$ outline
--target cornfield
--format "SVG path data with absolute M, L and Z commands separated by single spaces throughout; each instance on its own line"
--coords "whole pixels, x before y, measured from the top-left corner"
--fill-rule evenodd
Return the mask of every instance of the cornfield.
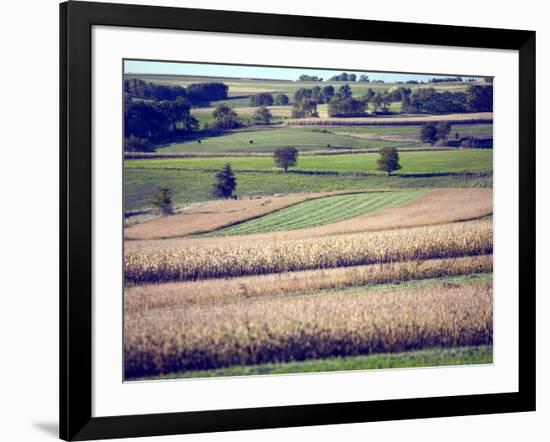
M 410 261 L 349 267 L 241 277 L 195 281 L 174 282 L 162 284 L 151 284 L 131 286 L 125 289 L 125 313 L 130 314 L 136 312 L 175 307 L 184 308 L 190 306 L 242 301 L 259 297 L 309 292 L 317 290 L 338 289 L 349 287 L 385 284 L 462 275 L 472 275 L 480 273 L 489 273 L 493 271 L 493 255 L 481 255 L 481 256 L 419 261 Z
M 492 288 L 489 283 L 476 283 L 459 285 L 448 283 L 392 290 L 356 288 L 341 291 L 297 296 L 280 296 L 230 303 L 194 306 L 183 309 L 178 307 L 138 312 L 127 315 L 125 323 L 125 378 L 137 378 L 187 370 L 210 369 L 234 365 L 295 361 L 336 356 L 364 355 L 374 353 L 404 351 L 428 347 L 451 347 L 492 343 Z
M 473 221 L 443 225 L 396 230 L 283 241 L 255 241 L 247 243 L 245 238 L 239 242 L 217 242 L 178 248 L 138 248 L 125 252 L 125 278 L 128 283 L 149 283 L 243 276 L 362 265 L 412 260 L 419 260 L 491 254 L 493 249 L 492 221 Z

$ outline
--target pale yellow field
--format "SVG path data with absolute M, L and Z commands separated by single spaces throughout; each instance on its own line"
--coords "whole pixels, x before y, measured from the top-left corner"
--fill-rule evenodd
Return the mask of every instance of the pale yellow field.
M 125 311 L 129 314 L 140 311 L 205 304 L 214 304 L 244 300 L 260 297 L 350 287 L 392 283 L 423 279 L 489 272 L 493 270 L 493 255 L 482 255 L 462 258 L 399 262 L 361 266 L 293 272 L 280 274 L 262 275 L 224 279 L 217 279 L 131 286 L 125 289 Z

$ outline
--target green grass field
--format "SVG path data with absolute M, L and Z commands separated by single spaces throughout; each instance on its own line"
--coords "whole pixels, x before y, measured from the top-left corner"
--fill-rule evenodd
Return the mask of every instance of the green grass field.
M 316 360 L 311 360 L 243 366 L 234 366 L 221 369 L 179 372 L 158 377 L 157 379 L 239 376 L 323 372 L 398 368 L 404 368 L 482 364 L 490 364 L 493 360 L 493 347 L 488 345 L 453 348 L 436 348 L 396 353 L 387 353 L 348 357 L 338 357 Z
M 346 135 L 340 135 L 327 130 L 316 128 L 288 127 L 268 127 L 266 128 L 244 129 L 229 132 L 221 136 L 213 136 L 202 139 L 200 144 L 196 139 L 172 144 L 156 149 L 160 153 L 197 152 L 258 152 L 273 151 L 280 146 L 293 146 L 300 150 L 316 150 L 329 148 L 379 148 L 385 146 L 403 147 L 422 144 L 418 142 L 401 142 L 364 139 Z M 202 126 L 207 122 L 212 123 L 211 115 L 198 115 Z
M 341 195 L 316 199 L 297 204 L 280 210 L 271 214 L 233 226 L 212 232 L 203 236 L 215 236 L 242 235 L 267 232 L 282 231 L 313 227 L 332 223 L 362 215 L 401 204 L 419 196 L 425 192 L 417 191 L 388 192 Z
M 438 151 L 400 152 L 400 163 L 403 168 L 395 174 L 419 174 L 450 173 L 492 171 L 492 149 L 456 149 L 458 150 Z M 125 160 L 126 169 L 171 169 L 194 170 L 219 170 L 225 163 L 230 163 L 233 169 L 237 171 L 272 171 L 277 169 L 272 157 L 252 157 L 184 158 Z M 376 161 L 380 156 L 376 153 L 363 153 L 361 154 L 331 155 L 316 155 L 299 157 L 297 164 L 292 170 L 349 173 L 366 173 L 381 174 L 377 169 Z
M 271 173 L 236 173 L 238 197 L 308 192 L 341 191 L 357 191 L 373 189 L 398 189 L 451 187 L 492 187 L 492 176 L 470 177 L 458 175 L 427 177 L 415 177 L 372 175 L 367 177 L 347 175 L 311 175 L 279 172 Z M 172 198 L 175 206 L 214 199 L 212 192 L 214 181 L 214 172 L 207 172 L 200 170 L 173 170 L 165 168 L 149 169 L 126 168 L 124 180 L 125 186 L 125 204 L 126 212 L 151 208 L 150 202 L 160 185 L 167 185 L 172 191 Z

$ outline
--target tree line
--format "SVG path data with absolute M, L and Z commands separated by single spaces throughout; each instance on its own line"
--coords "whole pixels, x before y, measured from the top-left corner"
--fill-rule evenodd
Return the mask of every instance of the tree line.
M 175 85 L 161 85 L 148 82 L 138 79 L 129 79 L 124 81 L 125 105 L 124 117 L 125 129 L 125 151 L 153 151 L 153 144 L 165 139 L 190 133 L 199 129 L 199 121 L 192 116 L 190 110 L 192 105 L 203 105 L 211 101 L 221 100 L 227 98 L 228 88 L 225 84 L 216 82 L 191 84 L 186 88 Z
M 408 97 L 404 97 L 402 104 L 402 112 L 413 113 L 449 113 L 472 112 L 489 112 L 493 111 L 493 89 L 491 85 L 468 85 L 466 92 L 437 91 L 433 88 L 423 88 L 415 89 L 413 93 Z
M 489 112 L 493 110 L 493 89 L 491 85 L 468 85 L 466 92 L 437 91 L 433 88 L 418 88 L 413 91 L 409 88 L 404 86 L 394 87 L 382 92 L 376 92 L 370 88 L 360 97 L 354 97 L 350 85 L 346 83 L 336 89 L 331 85 L 308 88 L 300 88 L 295 92 L 292 113 L 293 118 L 318 117 L 317 105 L 327 103 L 328 107 L 328 115 L 332 117 L 348 117 L 365 116 L 369 108 L 375 113 L 388 113 L 392 102 L 401 102 L 401 112 L 410 113 L 434 113 Z
M 310 88 L 300 88 L 294 94 L 294 99 L 292 113 L 292 118 L 318 117 L 317 105 L 322 104 L 328 104 L 328 115 L 334 117 L 343 117 L 364 116 L 370 105 L 375 113 L 383 112 L 388 113 L 391 102 L 399 102 L 406 96 L 410 96 L 411 89 L 403 87 L 393 88 L 387 91 L 381 92 L 376 92 L 370 87 L 365 94 L 358 98 L 354 97 L 350 85 L 346 83 L 340 86 L 336 89 L 333 85 L 328 85 L 323 87 L 317 86 Z
M 358 77 L 357 74 L 353 73 L 342 72 L 342 73 L 334 75 L 328 78 L 328 81 L 332 81 L 353 82 L 357 81 L 362 82 L 370 82 L 369 76 L 365 74 L 360 74 Z M 299 76 L 298 81 L 303 82 L 321 82 L 325 80 L 321 77 L 311 75 L 303 74 Z M 384 80 L 375 80 L 371 82 L 380 83 L 384 83 Z

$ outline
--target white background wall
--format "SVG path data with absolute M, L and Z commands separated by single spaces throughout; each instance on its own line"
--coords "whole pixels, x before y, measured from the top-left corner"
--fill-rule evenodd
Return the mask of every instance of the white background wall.
M 58 33 L 58 9 L 56 0 L 29 0 L 22 2 L 5 2 L 1 3 L 0 132 L 0 236 L 0 347 L 0 441 L 30 441 L 55 440 L 57 432 L 58 382 Z M 538 182 L 537 207 L 538 335 L 538 412 L 532 413 L 346 425 L 168 437 L 146 439 L 153 441 L 181 440 L 202 442 L 215 441 L 343 440 L 426 441 L 528 440 L 541 441 L 549 438 L 550 401 L 548 375 L 550 366 L 547 313 L 550 306 L 546 273 L 550 263 L 544 249 L 548 246 L 550 213 L 548 202 L 549 176 L 545 169 L 550 161 L 547 128 L 548 123 L 550 30 L 545 2 L 532 0 L 494 2 L 475 0 L 448 2 L 437 0 L 402 0 L 367 2 L 344 0 L 325 2 L 318 0 L 281 0 L 266 2 L 247 0 L 139 1 L 135 3 L 220 9 L 480 26 L 529 29 L 537 30 L 537 108 Z

